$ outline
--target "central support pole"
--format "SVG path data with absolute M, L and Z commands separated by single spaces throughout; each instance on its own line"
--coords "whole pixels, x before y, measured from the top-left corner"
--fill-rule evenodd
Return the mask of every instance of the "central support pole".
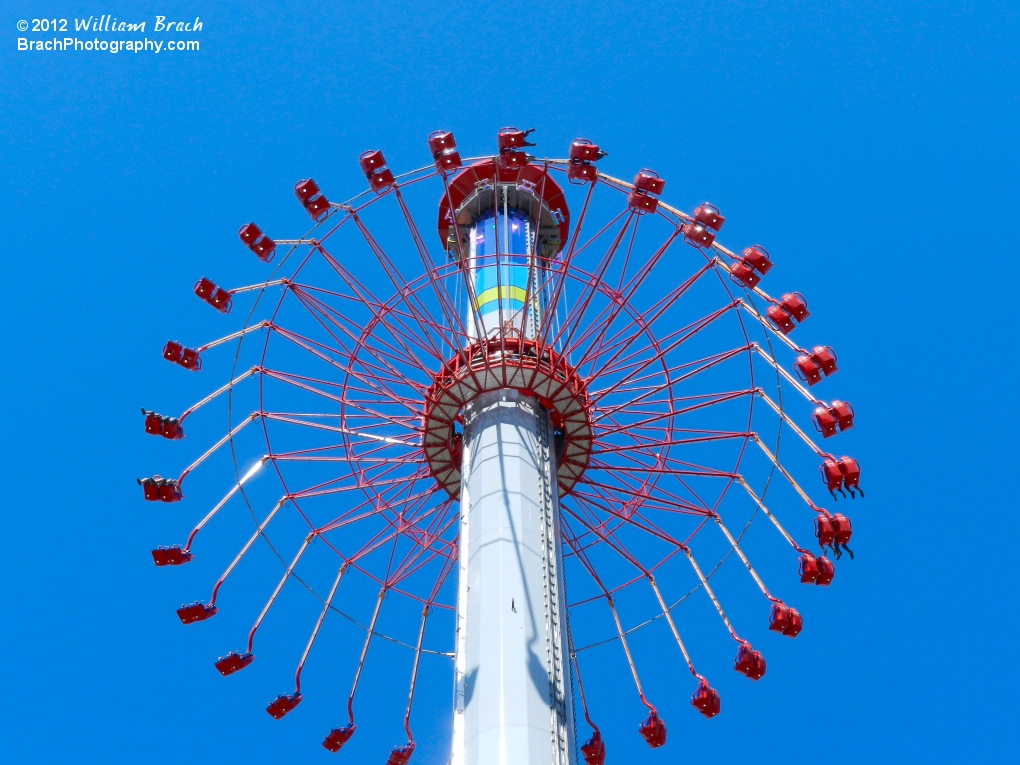
M 548 413 L 534 398 L 510 389 L 481 394 L 465 408 L 462 478 L 454 736 L 452 765 L 575 765 L 572 701 L 566 655 L 566 608 L 562 584 L 562 554 L 559 542 L 558 493 Z

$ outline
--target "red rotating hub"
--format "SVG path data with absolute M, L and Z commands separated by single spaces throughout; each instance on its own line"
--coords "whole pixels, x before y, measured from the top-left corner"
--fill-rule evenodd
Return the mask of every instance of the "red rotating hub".
M 548 412 L 554 429 L 559 493 L 562 497 L 571 491 L 586 469 L 592 448 L 592 433 L 586 383 L 560 355 L 533 340 L 505 337 L 471 344 L 445 364 L 426 393 L 423 447 L 432 477 L 455 499 L 460 496 L 462 439 L 455 424 L 461 420 L 463 407 L 482 393 L 503 389 L 512 389 L 536 398 Z

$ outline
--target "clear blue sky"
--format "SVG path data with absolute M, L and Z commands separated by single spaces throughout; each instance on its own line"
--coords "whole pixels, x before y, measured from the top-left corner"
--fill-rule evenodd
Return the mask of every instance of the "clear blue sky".
M 532 127 L 551 155 L 577 135 L 592 138 L 611 152 L 604 169 L 624 177 L 647 165 L 668 179 L 667 197 L 687 209 L 708 198 L 730 218 L 724 242 L 767 241 L 779 264 L 769 279 L 809 295 L 813 316 L 804 340 L 830 342 L 840 353 L 839 389 L 858 409 L 853 454 L 865 464 L 868 499 L 854 508 L 857 559 L 822 596 L 800 596 L 811 627 L 795 642 L 781 641 L 766 679 L 752 686 L 718 663 L 712 673 L 724 688 L 724 713 L 707 723 L 687 707 L 688 680 L 664 703 L 672 737 L 665 750 L 649 751 L 633 733 L 641 710 L 606 686 L 600 702 L 612 762 L 778 763 L 810 758 L 836 763 L 1010 760 L 1020 708 L 1011 658 L 1017 633 L 1015 360 L 1018 174 L 1018 19 L 1011 3 L 485 3 L 274 3 L 78 4 L 11 1 L 0 12 L 0 217 L 4 294 L 3 429 L 0 678 L 6 701 L 0 724 L 0 759 L 12 763 L 262 763 L 330 761 L 317 742 L 340 716 L 336 698 L 275 723 L 261 709 L 287 686 L 293 652 L 223 681 L 208 661 L 238 644 L 238 634 L 180 627 L 172 608 L 205 591 L 208 575 L 154 569 L 147 550 L 177 537 L 196 509 L 142 504 L 133 479 L 171 462 L 169 447 L 141 434 L 138 407 L 183 408 L 214 380 L 185 380 L 158 357 L 166 337 L 212 338 L 214 315 L 188 293 L 198 275 L 240 285 L 262 273 L 236 239 L 236 226 L 252 218 L 304 225 L 290 186 L 310 174 L 340 199 L 364 187 L 355 157 L 377 146 L 398 169 L 425 164 L 424 137 L 447 127 L 472 154 L 490 151 L 497 127 Z M 19 53 L 16 29 L 41 13 L 55 19 L 109 13 L 126 20 L 201 16 L 200 53 Z M 450 685 L 437 669 L 421 699 L 419 765 L 444 764 Z M 382 762 L 399 735 L 398 710 L 364 703 L 365 730 L 340 757 L 349 762 Z M 371 684 L 404 688 L 406 669 L 379 662 Z M 334 672 L 337 698 L 347 693 L 348 669 L 320 664 L 308 674 Z

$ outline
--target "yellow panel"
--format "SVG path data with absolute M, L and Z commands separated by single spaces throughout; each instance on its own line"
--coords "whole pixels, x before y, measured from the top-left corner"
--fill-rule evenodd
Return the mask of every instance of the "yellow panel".
M 478 296 L 477 301 L 477 307 L 480 308 L 484 305 L 490 302 L 501 299 L 509 299 L 518 301 L 524 303 L 526 296 L 526 290 L 512 285 L 487 289 Z

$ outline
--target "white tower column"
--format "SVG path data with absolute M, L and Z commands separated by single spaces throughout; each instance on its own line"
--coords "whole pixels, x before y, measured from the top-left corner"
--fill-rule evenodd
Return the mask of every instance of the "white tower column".
M 464 413 L 464 445 L 462 477 L 454 735 L 452 765 L 575 765 L 573 716 L 566 650 L 566 606 L 563 593 L 556 476 L 549 418 L 536 399 L 509 389 L 484 393 L 468 405 Z

